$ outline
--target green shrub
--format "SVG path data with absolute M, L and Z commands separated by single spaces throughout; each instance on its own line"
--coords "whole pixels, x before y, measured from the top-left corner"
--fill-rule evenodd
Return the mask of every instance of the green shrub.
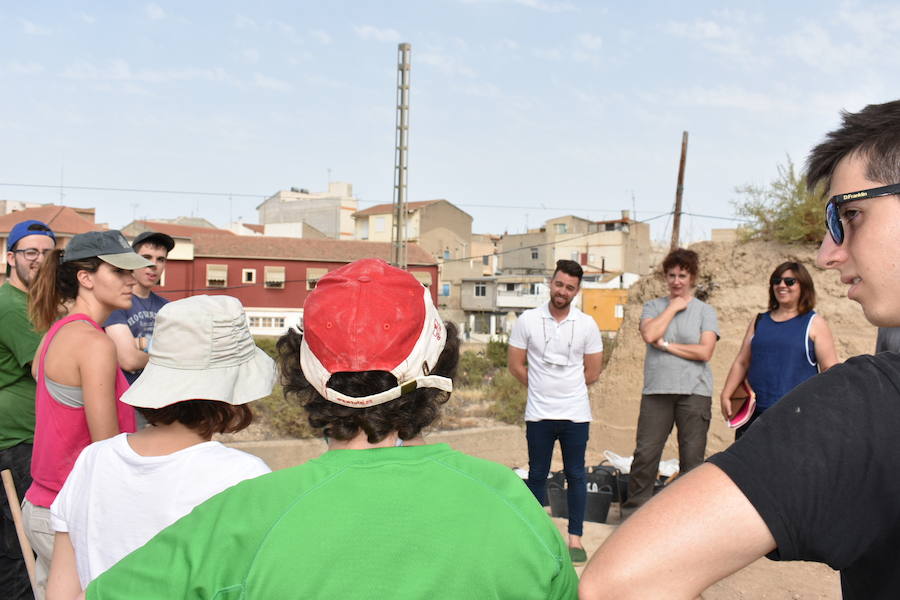
M 513 424 L 519 424 L 523 421 L 527 395 L 526 388 L 505 369 L 499 371 L 494 375 L 486 392 L 487 398 L 492 404 L 489 412 L 491 417 L 500 421 Z
M 257 346 L 274 359 L 276 358 L 276 344 L 279 338 L 278 336 L 254 336 L 254 340 Z
M 491 369 L 489 362 L 485 357 L 475 352 L 469 351 L 465 351 L 460 356 L 455 383 L 458 387 L 468 388 L 484 386 L 486 377 Z
M 507 366 L 507 360 L 508 344 L 506 341 L 490 340 L 486 346 L 485 351 L 485 356 L 491 365 L 496 368 L 501 368 L 505 369 Z
M 272 394 L 253 403 L 254 409 L 264 422 L 281 435 L 293 438 L 311 438 L 319 436 L 319 432 L 310 427 L 306 412 L 297 400 L 285 398 L 281 385 L 275 384 Z

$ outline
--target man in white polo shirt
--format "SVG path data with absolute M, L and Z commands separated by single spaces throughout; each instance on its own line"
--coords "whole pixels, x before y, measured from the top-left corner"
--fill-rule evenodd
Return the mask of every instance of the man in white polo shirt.
M 559 260 L 550 283 L 551 298 L 548 304 L 524 312 L 515 324 L 509 338 L 508 363 L 511 374 L 529 389 L 525 415 L 527 444 L 529 455 L 529 473 L 527 484 L 540 503 L 545 504 L 546 486 L 555 441 L 559 439 L 567 483 L 569 551 L 574 564 L 584 563 L 586 556 L 581 540 L 586 499 L 586 488 L 584 459 L 591 418 L 591 411 L 587 386 L 598 380 L 602 367 L 602 341 L 598 326 L 592 318 L 570 305 L 580 290 L 583 271 L 579 264 L 570 260 Z

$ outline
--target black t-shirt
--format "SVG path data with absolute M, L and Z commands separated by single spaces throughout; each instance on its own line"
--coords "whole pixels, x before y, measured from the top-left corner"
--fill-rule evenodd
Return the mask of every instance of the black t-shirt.
M 732 479 L 760 514 L 775 539 L 778 548 L 768 557 L 777 560 L 806 560 L 822 562 L 840 571 L 844 599 L 900 598 L 900 354 L 886 353 L 875 356 L 859 356 L 805 381 L 763 414 L 733 447 L 708 459 Z

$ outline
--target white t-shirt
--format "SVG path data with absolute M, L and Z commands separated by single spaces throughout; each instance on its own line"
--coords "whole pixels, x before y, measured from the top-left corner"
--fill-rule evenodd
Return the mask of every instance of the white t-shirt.
M 514 324 L 509 340 L 509 346 L 527 350 L 528 372 L 528 398 L 525 414 L 525 421 L 535 421 L 548 419 L 587 422 L 592 420 L 588 392 L 584 377 L 584 355 L 603 352 L 603 345 L 599 329 L 594 319 L 570 305 L 569 313 L 563 321 L 557 322 L 550 313 L 547 304 L 539 307 L 525 311 Z
M 78 574 L 83 587 L 125 556 L 146 543 L 158 532 L 187 514 L 200 503 L 241 481 L 269 473 L 270 469 L 261 459 L 213 441 L 201 443 L 168 455 L 147 457 L 136 454 L 127 441 L 128 434 L 123 434 L 91 444 L 82 451 L 64 485 L 51 507 L 51 525 L 55 531 L 68 532 L 75 551 Z

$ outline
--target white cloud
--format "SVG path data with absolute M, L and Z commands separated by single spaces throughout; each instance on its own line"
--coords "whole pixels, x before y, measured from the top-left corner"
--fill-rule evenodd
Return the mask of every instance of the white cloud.
M 532 50 L 532 54 L 537 58 L 547 60 L 561 60 L 563 56 L 563 52 L 558 48 L 536 48 Z
M 739 11 L 722 11 L 715 13 L 719 20 L 699 19 L 689 22 L 677 22 L 671 21 L 663 24 L 660 29 L 666 34 L 698 43 L 702 48 L 727 60 L 730 64 L 749 65 L 757 66 L 768 61 L 768 52 L 754 50 L 754 32 L 752 28 L 756 21 Z
M 602 37 L 584 33 L 576 36 L 577 43 L 582 47 L 588 50 L 599 50 L 602 45 Z
M 51 29 L 37 25 L 29 21 L 24 19 L 20 19 L 23 28 L 23 32 L 28 35 L 42 36 L 49 35 L 53 32 Z
M 249 17 L 242 15 L 236 15 L 233 24 L 235 28 L 240 29 L 255 30 L 259 28 L 258 23 L 253 19 Z
M 97 19 L 92 15 L 90 15 L 85 13 L 81 13 L 78 17 L 82 20 L 81 21 L 87 24 L 93 24 L 95 23 Z
M 331 43 L 332 39 L 330 35 L 326 32 L 322 30 L 312 30 L 308 33 L 311 37 L 320 43 L 326 45 Z
M 260 52 L 253 48 L 247 48 L 242 51 L 241 55 L 244 62 L 248 64 L 255 64 L 259 62 L 260 56 Z
M 167 15 L 165 11 L 158 4 L 154 3 L 150 3 L 145 6 L 144 10 L 145 16 L 149 19 L 154 21 L 161 20 L 165 19 Z
M 72 64 L 65 69 L 62 74 L 65 78 L 74 80 L 87 81 L 134 82 L 162 84 L 174 82 L 193 81 L 228 82 L 233 80 L 223 68 L 201 69 L 190 68 L 163 70 L 133 70 L 129 64 L 124 59 L 115 59 L 102 66 L 83 61 Z
M 545 12 L 556 13 L 575 11 L 576 9 L 575 5 L 570 2 L 546 0 L 460 0 L 465 4 L 512 4 Z
M 255 86 L 264 89 L 281 92 L 289 91 L 293 88 L 288 82 L 270 77 L 257 73 L 254 76 L 253 82 Z
M 369 25 L 363 25 L 361 26 L 355 26 L 354 31 L 361 39 L 382 42 L 400 42 L 400 34 L 396 30 L 388 28 L 386 29 L 382 29 Z
M 506 38 L 499 40 L 498 44 L 502 49 L 515 51 L 519 48 L 519 44 L 516 41 L 509 39 Z
M 5 70 L 11 73 L 19 75 L 35 75 L 43 72 L 44 68 L 42 64 L 31 62 L 27 63 L 23 63 L 16 61 L 11 61 L 7 63 Z
M 461 63 L 453 57 L 437 53 L 423 53 L 414 57 L 415 62 L 431 66 L 448 75 L 461 75 L 467 77 L 474 77 L 475 73 L 471 68 Z

